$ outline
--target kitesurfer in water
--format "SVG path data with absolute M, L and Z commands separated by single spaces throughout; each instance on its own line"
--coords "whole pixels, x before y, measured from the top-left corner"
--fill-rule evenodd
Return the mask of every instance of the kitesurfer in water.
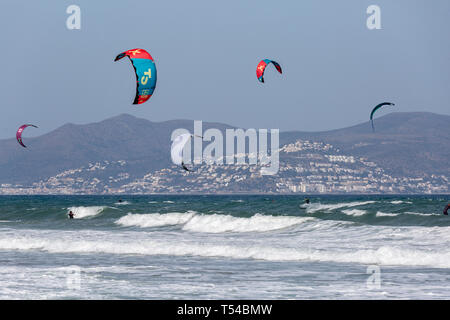
M 450 204 L 449 202 L 443 211 L 443 214 L 446 215 L 448 215 L 448 211 L 450 208 Z
M 182 161 L 182 165 L 181 163 L 183 169 L 186 171 L 190 172 L 191 170 L 190 171 Z
M 70 219 L 73 219 L 74 218 L 74 214 L 71 210 L 68 215 Z
M 309 204 L 310 202 L 309 198 L 305 198 L 304 202 L 305 204 Z
M 121 203 L 123 202 L 122 199 L 119 199 L 118 202 Z

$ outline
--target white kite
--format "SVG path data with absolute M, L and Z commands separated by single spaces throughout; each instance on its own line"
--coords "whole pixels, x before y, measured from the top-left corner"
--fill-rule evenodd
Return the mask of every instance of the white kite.
M 172 162 L 176 165 L 181 165 L 183 169 L 187 171 L 191 171 L 185 165 L 183 161 L 183 150 L 186 144 L 193 135 L 191 134 L 181 134 L 174 139 L 171 148 L 171 156 Z

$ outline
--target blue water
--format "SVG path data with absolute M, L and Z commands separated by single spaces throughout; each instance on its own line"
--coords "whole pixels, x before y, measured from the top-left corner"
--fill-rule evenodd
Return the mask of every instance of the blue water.
M 301 196 L 122 196 L 0 196 L 0 299 L 377 299 L 447 299 L 450 293 L 450 218 L 441 213 L 450 198 L 446 196 L 332 196 L 310 197 L 311 204 L 305 206 Z M 75 213 L 75 220 L 66 218 L 70 209 Z

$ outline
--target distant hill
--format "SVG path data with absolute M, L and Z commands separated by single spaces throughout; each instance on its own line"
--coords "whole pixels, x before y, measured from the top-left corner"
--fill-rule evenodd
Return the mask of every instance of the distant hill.
M 398 176 L 420 176 L 424 174 L 441 174 L 450 175 L 450 116 L 424 112 L 395 112 L 376 119 L 374 133 L 369 122 L 346 128 L 322 132 L 309 133 L 301 132 L 287 132 L 283 134 L 281 143 L 289 143 L 299 139 L 308 139 L 330 143 L 339 148 L 344 152 L 359 156 L 366 157 L 378 164 L 391 174 Z
M 170 157 L 170 135 L 174 129 L 183 128 L 193 131 L 193 120 L 176 120 L 157 123 L 123 114 L 97 123 L 83 125 L 67 124 L 47 134 L 33 138 L 24 138 L 27 149 L 22 148 L 14 139 L 0 140 L 0 183 L 28 184 L 57 175 L 62 171 L 82 167 L 94 162 L 126 160 L 130 179 L 140 177 L 150 172 L 171 166 Z M 449 128 L 450 116 L 427 113 L 392 113 L 375 120 L 375 133 L 368 122 L 342 129 L 323 132 L 285 132 L 280 134 L 280 146 L 300 139 L 330 143 L 347 154 L 363 157 L 375 162 L 387 172 L 395 176 L 416 176 L 438 174 L 450 176 L 450 132 Z M 218 123 L 203 123 L 203 129 L 216 128 L 223 131 L 231 126 Z
M 27 150 L 20 146 L 15 139 L 0 140 L 0 183 L 28 183 L 52 176 L 64 170 L 81 167 L 87 164 L 102 161 L 108 161 L 127 160 L 132 174 L 137 176 L 152 170 L 156 170 L 170 165 L 170 136 L 173 130 L 181 127 L 193 131 L 193 121 L 187 120 L 175 120 L 157 123 L 142 119 L 127 114 L 123 114 L 97 123 L 82 125 L 66 124 L 51 132 L 35 138 L 24 138 Z M 203 128 L 206 129 L 212 127 L 225 130 L 228 126 L 217 123 L 204 123 Z

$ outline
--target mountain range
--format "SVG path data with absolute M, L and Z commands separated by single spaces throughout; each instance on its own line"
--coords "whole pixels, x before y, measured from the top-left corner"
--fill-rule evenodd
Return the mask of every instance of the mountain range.
M 122 114 L 100 122 L 80 125 L 69 123 L 62 126 L 53 131 L 38 137 L 29 138 L 24 134 L 26 149 L 20 146 L 14 138 L 0 140 L 0 185 L 28 186 L 57 177 L 68 170 L 91 167 L 96 163 L 110 164 L 97 179 L 105 179 L 104 186 L 108 184 L 106 180 L 119 174 L 126 175 L 128 183 L 151 173 L 174 167 L 170 159 L 171 134 L 175 129 L 184 128 L 193 132 L 193 120 L 174 120 L 162 122 L 153 122 L 126 114 Z M 448 127 L 450 116 L 424 112 L 402 113 L 388 114 L 375 120 L 375 133 L 368 122 L 341 129 L 321 132 L 310 132 L 292 131 L 280 133 L 280 147 L 302 141 L 307 141 L 333 145 L 337 153 L 372 162 L 386 174 L 394 178 L 415 177 L 420 178 L 436 176 L 443 177 L 444 184 L 450 176 L 450 131 Z M 203 122 L 203 130 L 214 128 L 224 131 L 233 127 L 226 124 Z M 296 164 L 295 157 L 291 157 L 288 162 L 291 166 Z M 288 154 L 280 153 L 281 164 Z M 296 157 L 302 153 L 300 148 Z M 443 190 L 449 190 L 447 184 Z M 329 157 L 323 152 L 322 157 Z M 76 173 L 71 174 L 76 180 Z
M 369 122 L 360 124 L 346 128 L 322 132 L 311 133 L 299 132 L 286 132 L 281 136 L 283 142 L 290 142 L 300 138 L 331 143 L 345 152 L 358 156 L 363 156 L 377 163 L 388 172 L 396 176 L 421 176 L 425 174 L 439 174 L 450 175 L 450 132 L 449 128 L 450 116 L 424 112 L 394 112 L 379 118 L 375 120 L 375 131 L 373 133 Z

